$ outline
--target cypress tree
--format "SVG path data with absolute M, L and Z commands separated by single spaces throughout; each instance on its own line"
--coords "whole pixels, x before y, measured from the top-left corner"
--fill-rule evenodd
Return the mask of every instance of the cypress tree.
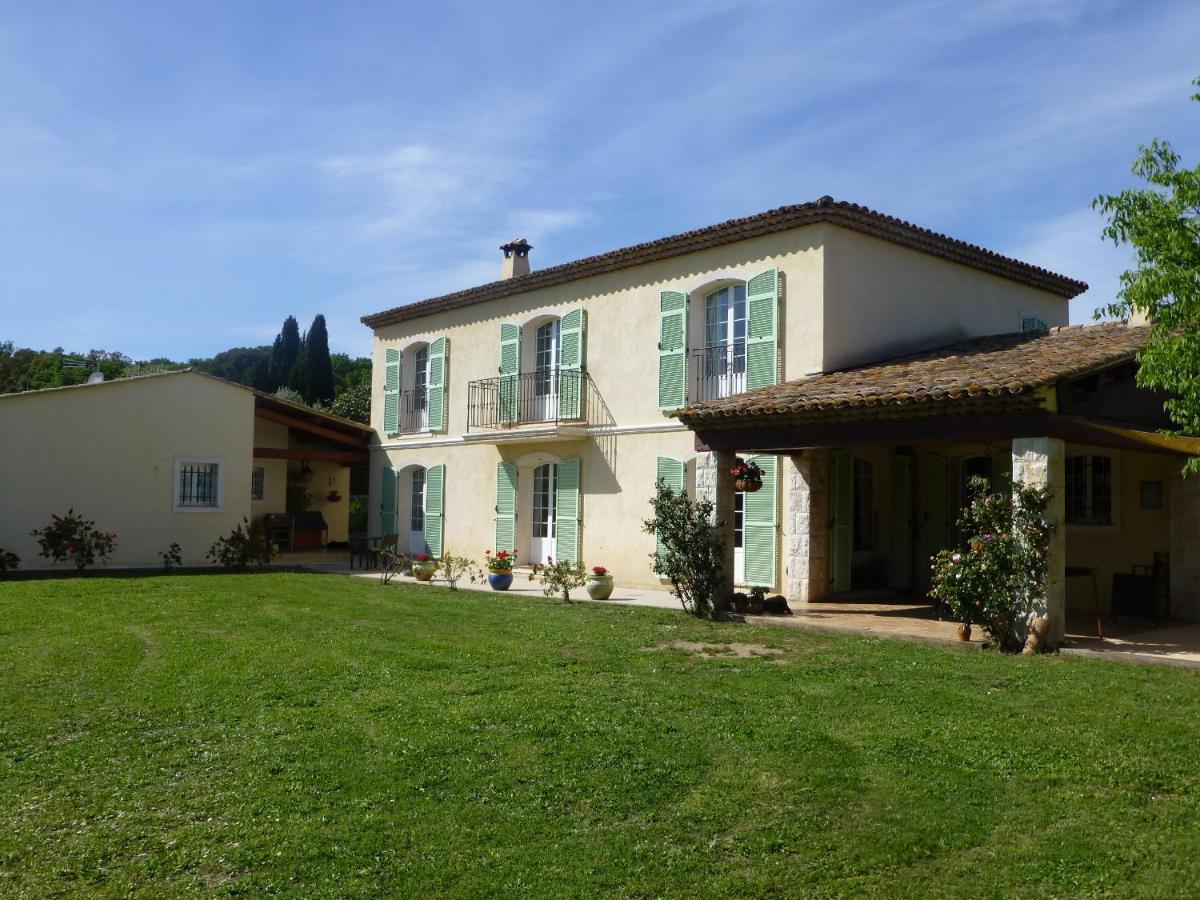
M 296 388 L 297 364 L 301 349 L 301 342 L 297 320 L 292 316 L 288 316 L 283 325 L 282 331 L 276 338 L 272 349 L 271 372 L 272 389 L 286 386 Z
M 302 376 L 300 389 L 307 403 L 320 402 L 328 405 L 334 398 L 334 381 L 332 363 L 329 350 L 326 322 L 323 314 L 317 314 L 305 337 L 303 351 Z

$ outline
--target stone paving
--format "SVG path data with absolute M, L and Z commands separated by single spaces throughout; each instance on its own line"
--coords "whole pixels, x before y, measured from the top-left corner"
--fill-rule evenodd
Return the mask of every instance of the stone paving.
M 909 602 L 886 602 L 884 596 L 847 602 L 826 602 L 792 605 L 793 615 L 745 616 L 747 623 L 852 633 L 895 639 L 958 644 L 955 622 L 937 620 L 930 605 Z M 1068 619 L 1066 653 L 1143 662 L 1159 662 L 1200 667 L 1200 624 L 1179 624 L 1158 628 L 1146 623 L 1103 624 L 1105 638 L 1098 638 L 1095 618 Z M 379 579 L 378 571 L 350 570 L 346 553 L 335 554 L 287 554 L 280 562 L 354 577 Z M 615 606 L 643 606 L 679 610 L 679 603 L 668 591 L 618 586 L 611 599 L 602 603 Z M 540 586 L 519 570 L 508 593 L 527 596 L 543 596 Z M 392 583 L 416 583 L 411 577 L 397 576 Z M 978 628 L 970 643 L 979 646 L 983 640 Z M 581 601 L 591 602 L 581 588 L 577 595 Z M 435 578 L 433 586 L 446 586 Z

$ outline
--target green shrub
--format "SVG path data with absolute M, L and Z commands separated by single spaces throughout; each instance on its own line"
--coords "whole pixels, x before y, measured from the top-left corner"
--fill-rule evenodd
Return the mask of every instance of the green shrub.
M 574 563 L 563 561 L 555 562 L 551 557 L 547 564 L 534 566 L 534 571 L 547 597 L 560 597 L 565 602 L 570 602 L 570 591 L 583 586 L 587 579 L 587 570 L 582 561 Z
M 693 501 L 683 492 L 675 492 L 661 478 L 656 485 L 656 494 L 650 502 L 655 516 L 643 523 L 643 530 L 656 536 L 663 551 L 652 554 L 654 572 L 671 583 L 673 592 L 687 613 L 702 618 L 714 618 L 716 596 L 721 584 L 724 561 L 724 553 L 718 530 L 722 523 L 714 521 L 714 504 L 708 499 Z
M 261 567 L 270 562 L 272 556 L 270 543 L 266 539 L 259 527 L 250 524 L 249 520 L 244 518 L 242 524 L 237 525 L 228 537 L 219 537 L 206 554 L 206 558 L 227 568 L 244 570 L 253 562 Z
M 37 538 L 40 548 L 40 556 L 51 560 L 53 565 L 67 560 L 81 571 L 98 560 L 103 564 L 115 549 L 117 535 L 112 532 L 104 532 L 95 528 L 95 522 L 75 514 L 72 507 L 65 516 L 52 515 L 52 523 L 39 530 L 32 531 L 31 535 Z
M 163 572 L 170 572 L 172 568 L 182 566 L 181 547 L 177 542 L 173 542 L 166 551 L 161 551 L 159 555 L 163 562 Z
M 968 484 L 970 501 L 956 523 L 962 542 L 960 548 L 941 551 L 933 557 L 931 595 L 945 604 L 954 617 L 966 623 L 981 625 L 1001 649 L 1011 651 L 1021 650 L 1036 619 L 1045 616 L 1046 555 L 1053 528 L 1043 515 L 1051 493 L 1043 486 L 1007 484 L 995 492 L 987 478 L 973 477 Z
M 0 548 L 0 576 L 9 571 L 16 570 L 19 566 L 20 559 L 16 554 L 3 548 Z

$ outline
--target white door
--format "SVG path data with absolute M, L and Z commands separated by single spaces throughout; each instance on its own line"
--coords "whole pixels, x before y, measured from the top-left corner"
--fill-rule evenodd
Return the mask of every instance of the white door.
M 730 396 L 745 390 L 746 358 L 746 297 L 744 285 L 730 285 L 708 295 L 705 300 L 705 348 L 701 366 L 701 399 L 711 399 Z
M 744 509 L 745 493 L 736 491 L 735 496 L 734 525 L 734 583 L 740 585 L 744 583 Z
M 533 474 L 531 550 L 530 551 L 531 562 L 544 564 L 554 556 L 556 532 L 555 512 L 557 479 L 557 464 L 546 464 L 536 468 Z
M 537 329 L 535 339 L 534 380 L 531 401 L 532 407 L 528 421 L 550 421 L 556 419 L 558 399 L 558 375 L 560 340 L 560 323 L 558 319 L 544 324 Z
M 414 354 L 414 367 L 413 406 L 412 413 L 413 417 L 412 430 L 418 432 L 428 430 L 428 395 L 427 391 L 429 370 L 429 346 L 422 346 Z
M 409 545 L 409 551 L 414 554 L 428 553 L 425 532 L 425 470 L 421 468 L 414 468 L 411 477 Z

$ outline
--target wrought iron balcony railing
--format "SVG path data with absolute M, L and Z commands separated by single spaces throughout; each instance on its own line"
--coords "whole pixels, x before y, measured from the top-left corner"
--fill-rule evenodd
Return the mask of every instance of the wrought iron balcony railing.
M 698 402 L 726 397 L 746 391 L 746 346 L 743 342 L 711 346 L 691 353 L 689 359 L 689 402 Z
M 403 434 L 424 432 L 429 428 L 428 405 L 429 395 L 427 389 L 421 388 L 401 392 L 399 396 L 398 425 L 397 433 Z
M 473 381 L 468 384 L 468 430 L 511 428 L 534 423 L 587 425 L 604 407 L 586 370 L 564 369 L 548 369 Z

